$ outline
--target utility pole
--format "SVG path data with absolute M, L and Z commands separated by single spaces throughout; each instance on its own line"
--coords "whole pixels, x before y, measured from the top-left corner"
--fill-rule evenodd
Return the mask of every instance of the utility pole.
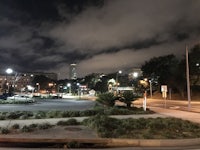
M 188 56 L 188 48 L 186 44 L 186 71 L 187 85 L 187 90 L 188 104 L 188 109 L 190 112 L 191 104 L 191 100 L 190 87 L 189 71 L 189 67 Z

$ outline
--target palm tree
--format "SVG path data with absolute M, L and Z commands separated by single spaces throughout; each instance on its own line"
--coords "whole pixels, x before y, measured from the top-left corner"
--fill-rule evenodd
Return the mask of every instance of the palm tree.
M 130 108 L 131 107 L 132 101 L 134 101 L 138 99 L 139 97 L 139 96 L 135 94 L 134 95 L 132 91 L 126 91 L 122 94 L 122 98 L 119 100 L 123 102 L 128 106 L 126 107 Z

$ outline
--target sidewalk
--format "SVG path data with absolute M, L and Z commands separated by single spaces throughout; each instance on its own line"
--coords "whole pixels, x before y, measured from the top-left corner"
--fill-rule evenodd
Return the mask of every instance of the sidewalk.
M 187 111 L 176 110 L 172 109 L 168 109 L 156 107 L 148 107 L 152 110 L 161 115 L 162 115 L 170 117 L 180 118 L 184 120 L 187 120 L 192 122 L 199 123 L 200 125 L 200 113 L 191 112 Z

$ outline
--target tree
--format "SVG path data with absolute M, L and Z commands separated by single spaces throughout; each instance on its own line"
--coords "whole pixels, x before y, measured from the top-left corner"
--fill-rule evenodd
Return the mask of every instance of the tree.
M 140 97 L 135 94 L 134 95 L 132 91 L 124 91 L 124 94 L 123 92 L 121 99 L 120 97 L 120 101 L 125 103 L 126 104 L 128 108 L 130 108 L 133 101 L 137 100 L 137 99 Z
M 190 74 L 192 78 L 192 83 L 190 83 L 194 86 L 196 86 L 200 80 L 200 45 L 195 45 L 197 46 L 194 46 L 191 50 L 189 54 L 189 60 Z
M 47 76 L 41 75 L 36 75 L 33 80 L 32 82 L 34 86 L 35 85 L 37 84 L 35 83 L 39 83 L 40 85 L 40 89 L 45 90 L 43 89 L 48 89 L 49 87 L 49 83 L 50 83 L 54 82 L 52 83 L 56 82 L 51 79 L 46 77 Z
M 109 107 L 113 107 L 114 106 L 116 97 L 115 97 L 113 93 L 112 93 L 106 92 L 108 93 L 103 93 L 98 95 L 97 101 L 100 103 Z
M 158 82 L 161 84 L 167 84 L 170 79 L 173 75 L 173 74 L 176 69 L 179 62 L 177 58 L 173 55 L 171 55 L 173 54 L 164 56 L 156 57 L 153 58 L 149 60 L 151 61 L 144 62 L 146 63 L 143 65 L 142 66 L 143 75 L 146 77 L 158 77 Z
M 166 84 L 171 89 L 176 89 L 177 87 L 177 78 L 182 80 L 182 74 L 180 73 L 183 73 L 179 65 L 180 65 L 180 63 L 178 59 L 173 55 L 172 54 L 170 55 L 163 56 L 157 57 L 155 57 L 146 62 L 145 63 L 142 67 L 141 69 L 142 69 L 144 77 L 150 79 L 152 82 L 152 87 L 155 89 L 153 86 L 157 85 L 157 89 L 160 90 L 160 85 Z M 178 84 L 178 86 L 182 85 L 181 86 L 181 88 L 179 87 L 181 90 L 183 85 L 182 84 Z M 178 78 L 179 75 L 181 75 L 181 78 Z M 181 72 L 179 72 L 180 70 L 181 70 Z

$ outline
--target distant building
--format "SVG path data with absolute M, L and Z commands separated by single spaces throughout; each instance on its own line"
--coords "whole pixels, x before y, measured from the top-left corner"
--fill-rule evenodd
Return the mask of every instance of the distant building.
M 77 75 L 76 68 L 77 65 L 74 63 L 72 64 L 70 64 L 70 66 L 69 75 L 70 79 L 74 80 L 77 79 Z
M 47 77 L 48 78 L 55 80 L 57 80 L 57 75 L 56 73 L 52 73 L 36 72 L 27 72 L 29 73 L 25 73 L 9 74 L 10 75 L 6 74 L 0 74 L 0 94 L 6 92 L 8 92 L 8 90 L 10 86 L 14 87 L 16 91 L 21 91 L 21 89 L 26 87 L 27 85 L 31 85 L 33 80 L 35 76 L 39 75 L 43 75 Z

